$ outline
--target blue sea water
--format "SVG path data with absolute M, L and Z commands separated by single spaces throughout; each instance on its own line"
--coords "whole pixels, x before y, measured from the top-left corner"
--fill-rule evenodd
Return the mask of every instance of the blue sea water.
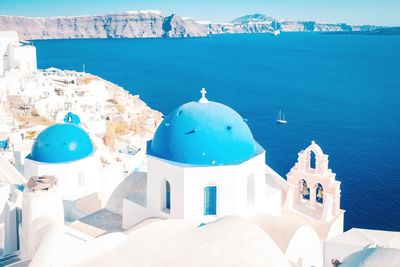
M 357 227 L 400 231 L 400 36 L 330 35 L 298 33 L 286 33 L 276 37 L 269 35 L 228 35 L 205 38 L 183 39 L 128 39 L 58 40 L 34 41 L 38 52 L 38 64 L 40 68 L 56 67 L 63 69 L 81 70 L 84 63 L 88 72 L 93 73 L 122 86 L 134 94 L 139 94 L 146 103 L 166 114 L 176 107 L 186 102 L 199 99 L 201 86 L 208 89 L 207 97 L 211 100 L 225 103 L 238 111 L 248 122 L 256 139 L 267 151 L 267 163 L 284 177 L 297 160 L 297 153 L 315 140 L 329 156 L 330 166 L 342 183 L 342 206 L 345 210 L 345 228 Z M 280 108 L 284 111 L 289 122 L 286 126 L 276 124 L 275 119 Z

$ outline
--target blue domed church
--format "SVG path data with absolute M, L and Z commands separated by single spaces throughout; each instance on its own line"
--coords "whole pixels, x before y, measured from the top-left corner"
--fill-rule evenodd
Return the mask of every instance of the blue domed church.
M 148 165 L 146 194 L 145 201 L 135 201 L 135 197 L 131 197 L 132 201 L 124 200 L 124 227 L 128 227 L 148 217 L 159 217 L 175 219 L 186 219 L 207 222 L 226 215 L 240 215 L 245 216 L 254 211 L 263 211 L 279 215 L 281 195 L 278 191 L 273 194 L 266 194 L 265 187 L 265 150 L 255 141 L 251 131 L 242 117 L 233 109 L 223 104 L 207 100 L 204 88 L 201 99 L 196 102 L 189 102 L 173 110 L 160 124 L 148 149 Z
M 32 146 L 31 152 L 25 159 L 24 176 L 28 179 L 34 176 L 53 176 L 57 178 L 58 182 L 58 187 L 64 201 L 65 216 L 66 220 L 74 220 L 85 215 L 85 212 L 79 211 L 75 208 L 81 202 L 85 200 L 96 192 L 97 181 L 96 180 L 99 176 L 98 172 L 100 168 L 99 160 L 96 155 L 94 146 L 87 132 L 77 124 L 73 123 L 62 123 L 53 125 L 48 127 L 38 134 Z

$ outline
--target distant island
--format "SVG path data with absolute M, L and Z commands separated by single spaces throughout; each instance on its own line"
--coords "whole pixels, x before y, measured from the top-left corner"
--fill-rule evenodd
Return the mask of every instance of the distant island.
M 368 32 L 381 29 L 381 26 L 365 25 L 350 25 L 343 23 L 324 23 L 313 21 L 301 21 L 278 19 L 261 14 L 256 14 L 248 15 L 235 19 L 228 23 L 219 23 L 200 21 L 175 15 L 165 15 L 161 12 L 156 10 L 146 10 L 142 11 L 130 11 L 121 13 L 104 15 L 47 17 L 0 16 L 0 31 L 17 31 L 22 40 L 55 39 L 92 38 L 168 38 L 191 37 L 202 37 L 219 34 L 252 33 L 302 32 Z
M 380 28 L 372 30 L 366 31 L 365 30 L 359 31 L 340 32 L 326 32 L 326 34 L 342 34 L 361 35 L 400 35 L 400 27 L 386 27 L 384 28 Z

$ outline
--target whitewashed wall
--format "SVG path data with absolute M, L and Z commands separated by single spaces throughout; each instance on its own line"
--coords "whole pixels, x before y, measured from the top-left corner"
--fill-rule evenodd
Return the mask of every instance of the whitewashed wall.
M 22 206 L 22 217 L 21 242 L 21 255 L 22 259 L 27 259 L 31 258 L 39 247 L 43 235 L 51 224 L 62 225 L 64 224 L 64 216 L 62 198 L 56 187 L 47 191 L 32 192 L 26 188 L 23 193 Z
M 4 32 L 0 32 L 0 77 L 5 75 L 4 74 L 7 69 L 8 71 L 9 66 L 8 57 L 8 50 L 10 43 L 17 43 L 19 39 L 18 36 L 17 32 L 7 31 Z M 7 55 L 6 59 L 5 60 L 4 56 Z
M 11 50 L 11 67 L 19 69 L 23 75 L 25 75 L 37 70 L 36 52 L 36 48 L 33 46 L 28 45 L 22 46 L 21 47 L 18 43 L 17 45 L 13 46 Z
M 271 191 L 266 190 L 265 177 L 265 154 L 261 154 L 239 165 L 194 167 L 189 165 L 181 165 L 151 156 L 148 159 L 147 190 L 147 205 L 145 208 L 149 213 L 148 217 L 160 217 L 164 218 L 192 220 L 200 222 L 207 222 L 228 215 L 239 215 L 245 217 L 254 212 L 262 212 L 279 215 L 280 211 L 281 195 L 275 190 L 271 196 L 268 195 Z M 124 227 L 129 227 L 144 219 L 143 217 L 146 212 L 138 205 L 130 205 L 129 200 L 124 201 L 124 211 L 123 216 L 128 218 Z M 208 186 L 217 186 L 217 215 L 204 215 L 204 188 Z M 165 189 L 166 181 L 170 182 L 170 210 L 165 209 L 166 194 Z

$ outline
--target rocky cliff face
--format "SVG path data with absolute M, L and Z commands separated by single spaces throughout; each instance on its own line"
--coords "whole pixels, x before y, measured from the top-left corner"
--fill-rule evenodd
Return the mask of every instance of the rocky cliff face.
M 239 33 L 271 33 L 277 30 L 285 32 L 331 32 L 354 31 L 370 31 L 380 27 L 366 25 L 362 26 L 353 26 L 345 24 L 332 24 L 320 23 L 313 21 L 296 21 L 280 20 L 260 14 L 247 15 L 236 19 L 229 23 L 203 23 L 190 19 L 185 19 L 176 15 L 165 16 L 159 11 L 131 11 L 126 13 L 97 16 L 57 17 L 43 18 L 0 16 L 0 30 L 12 30 L 18 32 L 21 40 L 50 39 L 89 38 L 149 38 L 164 37 L 168 38 L 179 37 L 201 37 L 216 34 Z
M 210 34 L 207 25 L 200 24 L 195 21 L 191 19 L 184 19 L 180 17 L 175 15 L 170 16 L 164 18 L 163 28 L 164 32 L 163 37 L 197 37 L 206 36 Z
M 134 11 L 118 14 L 95 16 L 63 17 L 40 18 L 0 16 L 0 30 L 10 30 L 17 31 L 23 40 L 40 39 L 57 39 L 80 38 L 144 38 L 167 37 L 190 37 L 205 36 L 209 33 L 206 26 L 199 24 L 192 20 L 188 19 L 183 19 L 175 15 L 165 16 L 160 11 Z
M 280 20 L 261 14 L 251 14 L 253 15 L 248 15 L 235 19 L 231 23 L 217 24 L 210 24 L 211 33 L 215 34 L 230 33 L 271 33 L 277 30 L 284 32 L 327 32 L 360 31 L 369 31 L 377 29 L 378 27 L 369 25 L 355 26 L 342 23 L 333 24 L 325 23 L 321 23 L 313 21 L 300 21 Z
M 285 32 L 297 31 L 300 32 L 341 32 L 345 31 L 349 32 L 354 31 L 369 31 L 374 30 L 381 27 L 370 25 L 350 25 L 343 23 L 331 24 L 333 23 L 321 23 L 313 21 L 276 21 L 277 28 Z

